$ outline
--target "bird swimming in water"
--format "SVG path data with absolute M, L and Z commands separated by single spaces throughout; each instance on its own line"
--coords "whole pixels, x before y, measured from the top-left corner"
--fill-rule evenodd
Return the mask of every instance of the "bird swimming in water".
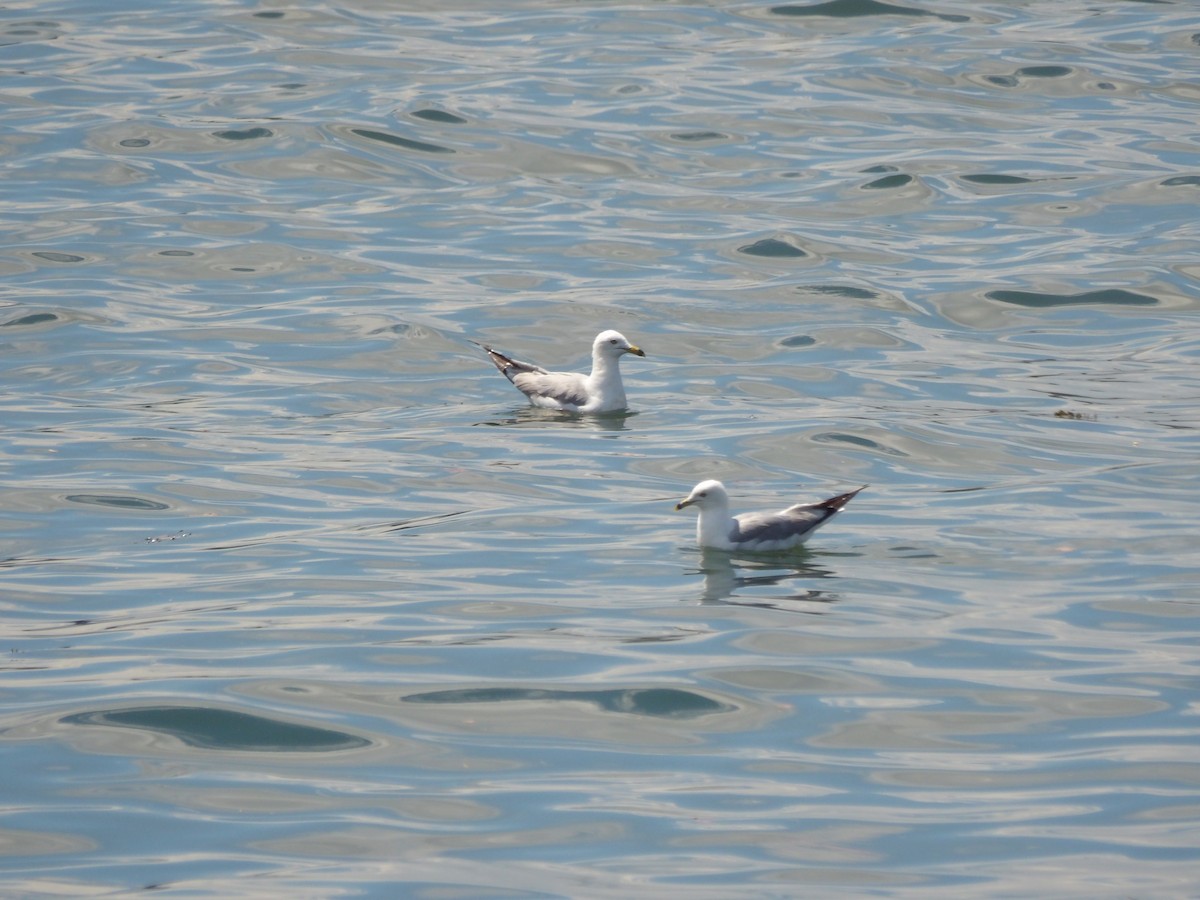
M 729 510 L 729 497 L 725 486 L 718 480 L 706 480 L 696 485 L 687 498 L 675 504 L 676 511 L 693 505 L 698 509 L 697 540 L 701 547 L 727 551 L 749 551 L 753 552 L 786 550 L 798 546 L 835 515 L 866 486 L 819 502 L 795 505 L 774 513 L 751 512 L 733 516 Z
M 534 364 L 520 361 L 505 355 L 484 344 L 479 344 L 502 374 L 527 396 L 533 406 L 575 413 L 605 413 L 626 409 L 626 397 L 619 368 L 619 359 L 627 353 L 645 358 L 645 353 L 616 330 L 606 330 L 597 335 L 592 346 L 592 369 L 590 374 L 553 372 Z

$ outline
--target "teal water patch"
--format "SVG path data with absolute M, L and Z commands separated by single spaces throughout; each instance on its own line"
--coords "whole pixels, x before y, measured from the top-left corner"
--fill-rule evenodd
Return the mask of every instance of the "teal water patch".
M 775 258 L 800 258 L 807 257 L 808 253 L 786 241 L 774 238 L 769 238 L 757 241 L 751 244 L 739 247 L 738 252 L 748 255 Z
M 59 319 L 58 315 L 51 313 L 32 313 L 4 322 L 0 322 L 0 327 L 25 327 L 53 322 Z
M 899 449 L 882 445 L 878 442 L 864 436 L 837 432 L 823 432 L 812 436 L 811 440 L 816 443 L 837 443 L 846 444 L 865 449 L 878 453 L 892 456 L 903 457 L 908 455 Z
M 848 299 L 871 300 L 878 299 L 880 295 L 876 292 L 871 290 L 847 285 L 816 285 L 807 286 L 797 289 L 808 292 L 843 297 Z
M 919 8 L 882 3 L 875 0 L 830 0 L 830 2 L 808 5 L 789 5 L 773 7 L 770 11 L 776 15 L 851 18 L 874 16 L 891 16 L 932 17 L 954 22 L 969 22 L 969 17 L 964 15 L 942 14 Z
M 1053 78 L 1064 77 L 1071 74 L 1072 70 L 1068 67 L 1055 65 L 1026 66 L 1018 70 L 1017 74 L 1032 78 Z
M 1020 85 L 1022 78 L 1038 79 L 1059 78 L 1070 75 L 1073 70 L 1067 66 L 1048 65 L 1022 67 L 1013 74 L 1007 75 L 988 75 L 985 80 L 1000 87 L 1016 87 Z
M 445 124 L 465 124 L 468 120 L 457 115 L 442 110 L 434 109 L 422 109 L 411 113 L 414 117 Z
M 120 710 L 80 713 L 63 718 L 65 724 L 91 726 L 111 726 L 144 730 L 170 735 L 189 746 L 203 749 L 233 751 L 322 752 L 363 748 L 370 745 L 370 741 L 344 732 L 293 723 L 245 713 L 209 707 L 161 706 Z
M 159 511 L 169 509 L 168 505 L 161 502 L 133 496 L 119 495 L 73 494 L 66 497 L 67 501 L 81 504 L 124 509 L 149 510 Z
M 350 131 L 357 136 L 409 150 L 426 153 L 445 154 L 453 154 L 455 150 L 440 145 L 408 139 L 386 132 L 355 128 Z
M 589 703 L 605 711 L 663 718 L 689 718 L 729 711 L 733 708 L 696 692 L 667 688 L 579 691 L 515 688 L 482 688 L 438 691 L 411 695 L 404 698 L 405 702 L 439 704 L 525 702 L 556 702 Z
M 1009 290 L 989 291 L 985 296 L 990 299 L 1009 304 L 1030 308 L 1050 308 L 1063 306 L 1092 305 L 1151 306 L 1160 303 L 1156 298 L 1122 289 L 1105 289 L 1074 294 L 1059 294 Z
M 891 189 L 906 186 L 914 180 L 912 176 L 902 173 L 882 177 L 870 182 L 863 186 L 866 189 L 876 190 L 885 189 Z
M 673 140 L 688 142 L 698 142 L 728 140 L 730 136 L 721 132 L 711 131 L 693 131 L 689 132 L 680 132 L 670 134 Z
M 1031 183 L 1034 179 L 1018 176 L 999 174 L 980 173 L 982 174 L 968 175 L 961 176 L 964 181 L 980 184 L 991 185 L 1017 185 Z
M 253 127 L 253 128 L 237 130 L 226 130 L 214 132 L 214 136 L 224 139 L 236 141 L 255 140 L 266 138 L 273 136 L 273 132 L 269 129 L 260 127 Z

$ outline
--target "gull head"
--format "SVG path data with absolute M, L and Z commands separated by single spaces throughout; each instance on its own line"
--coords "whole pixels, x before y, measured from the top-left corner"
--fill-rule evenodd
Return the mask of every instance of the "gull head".
M 643 358 L 645 353 L 616 330 L 607 330 L 596 336 L 593 346 L 593 353 L 600 353 L 613 358 L 618 358 L 626 353 L 630 353 Z
M 728 497 L 725 487 L 719 480 L 706 480 L 696 485 L 688 496 L 676 504 L 675 509 L 678 511 L 690 506 L 695 506 L 700 509 L 727 504 Z

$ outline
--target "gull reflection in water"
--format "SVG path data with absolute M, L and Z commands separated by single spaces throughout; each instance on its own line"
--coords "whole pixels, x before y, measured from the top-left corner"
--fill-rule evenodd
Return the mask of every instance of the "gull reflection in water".
M 617 433 L 631 430 L 629 424 L 639 413 L 635 410 L 624 410 L 601 414 L 586 415 L 526 406 L 514 410 L 508 415 L 477 422 L 475 426 L 498 427 L 524 427 L 543 428 L 549 425 L 602 433 Z
M 701 553 L 700 568 L 688 573 L 704 575 L 704 585 L 699 599 L 703 603 L 729 603 L 818 614 L 825 612 L 826 606 L 839 600 L 837 593 L 805 583 L 836 577 L 834 572 L 812 561 L 807 554 L 794 552 L 776 556 L 742 557 L 722 551 L 706 550 Z M 755 589 L 781 586 L 786 589 L 774 596 L 764 595 Z

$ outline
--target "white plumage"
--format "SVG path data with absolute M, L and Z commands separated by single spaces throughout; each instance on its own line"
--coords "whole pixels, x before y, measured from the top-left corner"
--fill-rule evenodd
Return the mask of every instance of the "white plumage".
M 708 480 L 698 484 L 685 499 L 676 504 L 676 511 L 693 505 L 698 509 L 697 542 L 703 547 L 729 551 L 772 551 L 789 549 L 798 546 L 835 515 L 864 488 L 860 488 L 814 503 L 795 505 L 775 513 L 746 513 L 735 516 L 730 514 L 728 491 L 720 481 Z
M 592 367 L 591 374 L 552 372 L 534 364 L 520 361 L 505 355 L 486 345 L 479 344 L 502 374 L 528 397 L 533 406 L 576 413 L 603 413 L 626 409 L 626 398 L 619 367 L 620 357 L 626 354 L 644 357 L 645 353 L 616 330 L 607 330 L 596 336 L 592 348 Z

